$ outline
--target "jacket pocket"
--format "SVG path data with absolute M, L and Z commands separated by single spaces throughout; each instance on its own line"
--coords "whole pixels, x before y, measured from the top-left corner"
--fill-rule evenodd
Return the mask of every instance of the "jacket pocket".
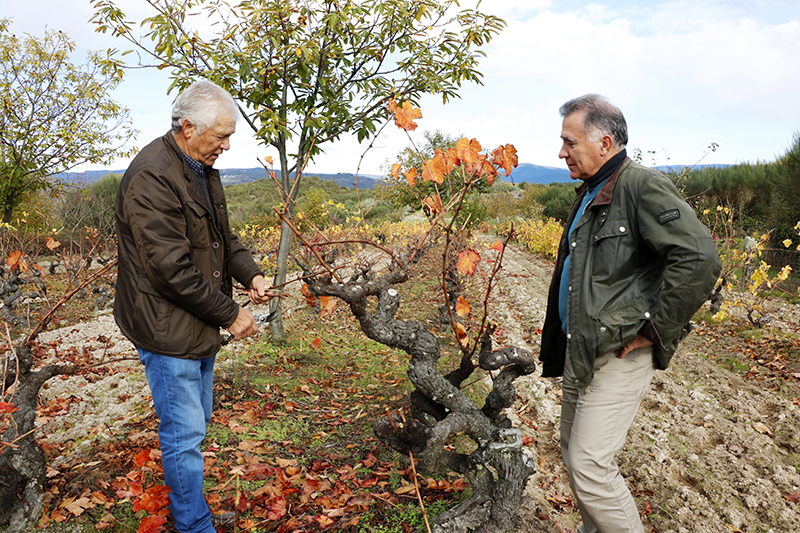
M 613 282 L 619 279 L 628 279 L 636 267 L 636 248 L 634 244 L 634 236 L 631 231 L 631 227 L 627 220 L 607 220 L 596 233 L 591 251 L 591 265 L 587 265 L 591 270 L 594 279 L 606 283 Z
M 650 317 L 646 302 L 638 300 L 626 306 L 606 311 L 599 316 L 595 318 L 597 345 L 597 356 L 614 351 L 633 341 Z
M 187 236 L 193 250 L 199 249 L 204 250 L 208 249 L 211 245 L 211 238 L 213 225 L 209 211 L 204 207 L 192 200 L 187 200 L 186 203 L 187 208 L 185 212 Z

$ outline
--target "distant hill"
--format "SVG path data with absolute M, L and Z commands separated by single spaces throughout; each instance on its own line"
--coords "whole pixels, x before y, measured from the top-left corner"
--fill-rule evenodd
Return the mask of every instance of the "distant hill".
M 224 186 L 250 182 L 267 178 L 266 170 L 262 168 L 250 168 L 248 169 L 220 169 L 220 175 Z M 100 180 L 104 176 L 110 174 L 124 174 L 125 170 L 94 170 L 81 173 L 69 172 L 58 175 L 60 179 L 72 183 L 93 183 Z M 322 179 L 333 181 L 344 187 L 353 188 L 355 175 L 348 173 L 324 174 L 312 172 L 306 172 L 309 176 L 314 175 Z M 372 189 L 381 177 L 373 175 L 359 175 L 358 186 L 362 189 Z M 278 178 L 280 178 L 280 171 L 276 171 Z
M 567 168 L 543 166 L 529 163 L 521 163 L 512 172 L 508 180 L 518 184 L 523 182 L 540 184 L 561 183 L 568 183 L 572 181 Z M 262 168 L 251 168 L 247 169 L 220 169 L 223 185 L 231 185 L 250 182 L 267 178 L 266 171 Z M 97 170 L 80 173 L 69 172 L 58 176 L 62 179 L 69 182 L 84 182 L 93 183 L 108 174 L 124 174 L 124 170 Z M 332 174 L 307 172 L 306 175 L 315 175 L 321 179 L 333 181 L 344 187 L 353 188 L 355 175 L 350 173 L 336 173 Z M 376 175 L 362 174 L 357 181 L 360 189 L 372 189 L 382 177 Z M 663 172 L 675 171 L 680 172 L 686 165 L 663 165 L 654 167 Z M 732 166 L 724 164 L 713 164 L 709 165 L 695 165 L 693 169 L 699 169 L 711 167 L 722 168 Z M 279 178 L 280 172 L 276 171 Z
M 566 167 L 562 168 L 536 165 L 528 163 L 520 163 L 517 167 L 513 169 L 510 176 L 506 179 L 515 183 L 520 183 L 524 182 L 529 183 L 543 184 L 558 183 L 566 183 L 572 181 L 569 175 L 569 171 Z

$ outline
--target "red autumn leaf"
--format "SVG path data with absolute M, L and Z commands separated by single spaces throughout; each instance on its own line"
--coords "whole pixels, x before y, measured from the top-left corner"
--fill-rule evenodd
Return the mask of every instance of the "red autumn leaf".
M 135 512 L 143 510 L 150 514 L 156 514 L 166 509 L 169 502 L 169 494 L 171 490 L 170 486 L 158 485 L 154 485 L 149 488 L 143 493 L 139 499 L 135 501 L 133 507 Z
M 471 311 L 471 306 L 469 302 L 461 296 L 459 296 L 456 302 L 455 310 L 457 315 L 461 317 L 464 317 L 469 315 Z
M 416 168 L 410 168 L 405 172 L 405 176 L 408 182 L 409 186 L 413 187 L 414 186 L 416 185 L 417 175 L 418 177 L 418 172 Z
M 281 496 L 269 502 L 267 508 L 268 512 L 267 517 L 268 520 L 275 521 L 279 520 L 287 514 L 287 503 L 284 497 Z
M 794 492 L 783 496 L 789 503 L 796 503 L 800 502 L 800 493 Z
M 471 249 L 463 250 L 457 255 L 457 271 L 463 275 L 474 275 L 477 269 L 477 265 L 481 259 L 480 255 L 475 251 Z
M 144 466 L 147 462 L 151 460 L 151 449 L 143 449 L 140 453 L 135 456 L 134 461 L 135 464 L 140 467 Z
M 438 193 L 436 196 L 428 197 L 423 201 L 424 205 L 431 211 L 431 214 L 435 216 L 443 211 L 443 207 L 441 199 Z
M 8 402 L 0 401 L 0 414 L 6 414 L 14 412 L 18 410 L 20 408 L 15 407 L 13 403 Z
M 433 158 L 426 161 L 423 165 L 422 177 L 424 181 L 435 181 L 436 183 L 441 185 L 444 181 L 444 177 L 446 173 L 446 169 L 445 158 L 441 150 L 437 149 L 436 154 Z
M 504 248 L 502 241 L 497 240 L 499 241 L 494 241 L 490 246 L 490 248 L 499 252 L 502 252 Z
M 164 530 L 163 524 L 166 522 L 166 517 L 160 516 L 148 516 L 141 520 L 137 533 L 157 533 Z
M 320 349 L 322 344 L 321 339 L 317 337 L 311 343 L 311 347 L 315 349 L 315 350 L 319 350 Z
M 309 292 L 308 284 L 304 283 L 301 287 L 301 294 L 305 297 L 307 304 L 311 307 L 315 307 L 316 303 L 316 297 Z
M 401 165 L 397 163 L 393 163 L 391 169 L 391 174 L 395 181 L 398 180 L 399 174 L 401 169 Z

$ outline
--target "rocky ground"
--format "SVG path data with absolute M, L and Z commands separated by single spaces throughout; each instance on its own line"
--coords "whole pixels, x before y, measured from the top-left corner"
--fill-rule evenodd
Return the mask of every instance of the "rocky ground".
M 751 369 L 749 379 L 720 365 L 719 361 L 739 358 L 740 347 L 734 338 L 718 338 L 712 328 L 702 325 L 686 339 L 669 370 L 657 373 L 617 461 L 644 517 L 645 531 L 726 533 L 735 532 L 800 532 L 800 478 L 797 468 L 800 463 L 800 407 L 798 383 L 782 385 L 758 378 L 759 369 Z M 540 469 L 527 485 L 530 498 L 521 509 L 521 532 L 566 531 L 575 530 L 579 521 L 559 452 L 560 388 L 558 381 L 534 375 L 517 380 L 516 424 L 536 442 L 529 447 Z M 537 330 L 543 322 L 547 288 L 553 265 L 511 246 L 504 257 L 504 267 L 511 275 L 504 277 L 494 305 L 499 314 L 505 313 L 506 342 L 539 351 Z M 797 306 L 775 304 L 773 327 L 796 332 L 800 319 Z
M 682 346 L 669 371 L 657 372 L 618 460 L 644 518 L 645 531 L 672 532 L 800 532 L 800 436 L 800 405 L 797 383 L 764 379 L 758 368 L 748 369 L 749 360 L 741 356 L 742 347 L 735 338 L 719 337 L 714 328 L 701 324 Z M 43 405 L 58 398 L 62 411 L 42 414 L 40 436 L 52 442 L 84 442 L 115 433 L 115 428 L 140 416 L 150 403 L 148 389 L 131 344 L 121 337 L 109 312 L 104 312 L 93 321 L 45 334 L 40 338 L 63 351 L 70 343 L 95 353 L 95 359 L 128 357 L 102 378 L 76 376 L 50 380 L 42 389 Z M 520 511 L 519 533 L 575 530 L 579 521 L 560 456 L 558 438 L 561 393 L 559 381 L 534 375 L 517 380 L 519 400 L 510 416 L 532 440 L 530 450 L 539 469 L 530 480 L 526 499 Z M 506 343 L 538 351 L 538 329 L 542 323 L 552 264 L 512 246 L 505 252 L 503 280 L 493 299 L 494 319 L 500 323 Z M 800 321 L 796 307 L 785 305 L 773 314 L 784 319 L 775 321 L 770 327 L 796 331 Z M 725 361 L 739 361 L 745 372 L 728 369 Z M 57 468 L 61 457 L 50 463 Z M 69 401 L 74 395 L 82 401 Z

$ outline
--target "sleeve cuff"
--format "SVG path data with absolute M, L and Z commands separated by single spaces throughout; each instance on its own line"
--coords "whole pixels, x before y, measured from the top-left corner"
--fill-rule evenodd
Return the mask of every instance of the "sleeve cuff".
M 664 348 L 663 344 L 659 335 L 651 319 L 645 325 L 640 332 L 641 336 L 642 335 L 652 342 L 654 345 L 663 350 Z

